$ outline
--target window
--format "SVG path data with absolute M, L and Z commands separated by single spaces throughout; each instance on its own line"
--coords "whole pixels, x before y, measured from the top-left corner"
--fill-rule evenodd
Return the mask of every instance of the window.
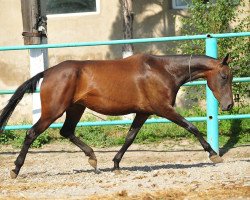
M 172 0 L 172 5 L 173 9 L 183 9 L 188 8 L 188 5 L 190 5 L 192 1 L 193 0 Z
M 100 0 L 44 0 L 41 1 L 42 8 L 43 6 L 46 11 L 46 14 L 50 16 L 60 16 L 64 15 L 68 16 L 70 15 L 89 14 L 95 14 L 99 13 Z
M 173 9 L 183 9 L 188 8 L 189 4 L 190 6 L 192 2 L 192 0 L 172 0 L 172 5 Z M 214 3 L 217 1 L 215 0 L 203 0 L 204 5 L 205 4 L 209 2 Z M 231 0 L 228 2 L 237 1 L 237 2 L 240 0 Z

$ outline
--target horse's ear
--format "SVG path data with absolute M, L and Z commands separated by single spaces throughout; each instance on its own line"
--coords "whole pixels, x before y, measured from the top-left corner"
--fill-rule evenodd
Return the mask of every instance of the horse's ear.
M 226 53 L 228 54 L 224 57 L 226 58 L 223 58 L 222 63 L 221 61 L 222 65 L 227 65 L 230 59 L 229 58 L 229 53 Z

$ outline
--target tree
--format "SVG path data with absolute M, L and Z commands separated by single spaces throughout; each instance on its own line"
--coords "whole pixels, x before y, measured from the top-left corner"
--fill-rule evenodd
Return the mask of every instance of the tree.
M 123 39 L 132 39 L 133 37 L 133 26 L 134 14 L 132 10 L 132 4 L 133 4 L 132 0 L 122 0 L 122 4 L 123 20 Z M 133 45 L 131 44 L 124 44 L 122 47 L 123 58 L 130 56 L 133 54 Z
M 250 24 L 250 18 L 249 14 L 244 19 L 240 18 L 240 14 L 244 13 L 243 9 L 245 5 L 243 0 L 239 1 L 230 0 L 216 0 L 216 4 L 211 0 L 206 3 L 202 0 L 192 0 L 192 4 L 189 6 L 188 10 L 189 16 L 182 19 L 182 28 L 181 35 L 191 35 L 202 34 L 215 33 L 238 32 L 245 31 L 249 30 Z M 250 47 L 249 38 L 245 37 L 240 38 L 233 38 L 219 39 L 218 42 L 219 58 L 224 57 L 227 52 L 230 52 L 231 61 L 230 65 L 233 71 L 234 77 L 244 77 L 249 76 L 250 54 L 249 55 Z M 192 41 L 187 41 L 182 43 L 180 47 L 182 53 L 193 54 L 205 54 L 205 40 L 194 40 Z M 233 90 L 234 90 L 235 97 L 241 97 L 237 100 L 244 102 L 245 97 L 249 96 L 250 91 L 247 84 L 234 84 Z

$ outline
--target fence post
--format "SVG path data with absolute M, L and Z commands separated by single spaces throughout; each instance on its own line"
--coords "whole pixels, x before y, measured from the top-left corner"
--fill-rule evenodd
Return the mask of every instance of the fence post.
M 46 16 L 45 8 L 41 8 L 40 4 L 41 2 L 37 0 L 21 0 L 22 15 L 23 23 L 23 32 L 22 34 L 24 38 L 24 44 L 29 45 L 46 44 L 47 42 L 46 31 L 47 27 Z M 30 49 L 30 72 L 31 78 L 38 73 L 45 70 L 48 66 L 48 58 L 47 60 L 48 54 L 47 49 Z M 40 117 L 41 110 L 40 95 L 39 93 L 33 93 L 33 107 L 32 111 L 33 117 L 33 125 L 37 122 Z
M 209 88 L 207 84 L 206 87 L 206 98 L 207 118 L 207 140 L 215 152 L 219 153 L 219 135 L 218 116 L 218 102 L 214 96 L 212 92 Z M 206 44 L 206 55 L 211 57 L 216 58 L 218 57 L 218 53 L 217 40 L 216 38 L 211 38 L 210 35 L 207 35 Z
M 30 76 L 32 77 L 39 73 L 40 72 L 44 71 L 47 67 L 48 65 L 47 54 L 47 50 L 41 49 L 31 49 L 30 52 Z M 41 115 L 41 108 L 40 93 L 33 93 L 32 98 L 32 123 L 35 124 L 39 119 Z M 40 85 L 42 81 L 42 78 L 36 88 L 36 89 L 40 89 Z

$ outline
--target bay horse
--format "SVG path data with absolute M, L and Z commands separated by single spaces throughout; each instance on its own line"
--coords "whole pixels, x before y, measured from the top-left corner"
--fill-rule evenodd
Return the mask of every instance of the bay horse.
M 166 118 L 194 134 L 201 144 L 204 150 L 207 151 L 212 162 L 222 162 L 221 158 L 210 146 L 196 127 L 175 111 L 174 106 L 177 93 L 181 85 L 187 82 L 201 78 L 206 79 L 209 87 L 217 99 L 220 103 L 222 110 L 229 110 L 233 107 L 232 84 L 232 74 L 228 64 L 229 55 L 227 55 L 221 60 L 202 55 L 181 55 L 163 56 L 144 54 L 138 54 L 124 59 L 112 60 L 95 60 L 77 61 L 71 60 L 65 61 L 38 74 L 23 83 L 15 92 L 1 112 L 0 119 L 0 131 L 2 132 L 9 118 L 17 105 L 23 97 L 25 93 L 34 93 L 39 80 L 43 78 L 40 89 L 41 105 L 41 117 L 32 127 L 27 133 L 21 150 L 15 162 L 15 168 L 10 172 L 11 178 L 16 178 L 20 170 L 24 163 L 26 155 L 30 146 L 37 137 L 66 111 L 66 119 L 59 133 L 68 139 L 77 146 L 89 157 L 89 163 L 97 171 L 97 160 L 95 155 L 93 149 L 83 142 L 74 134 L 76 126 L 86 107 L 101 114 L 114 116 L 135 113 L 135 117 L 126 137 L 125 142 L 113 159 L 114 165 L 114 170 L 119 169 L 119 164 L 124 154 L 135 138 L 138 132 L 150 115 L 155 115 Z

